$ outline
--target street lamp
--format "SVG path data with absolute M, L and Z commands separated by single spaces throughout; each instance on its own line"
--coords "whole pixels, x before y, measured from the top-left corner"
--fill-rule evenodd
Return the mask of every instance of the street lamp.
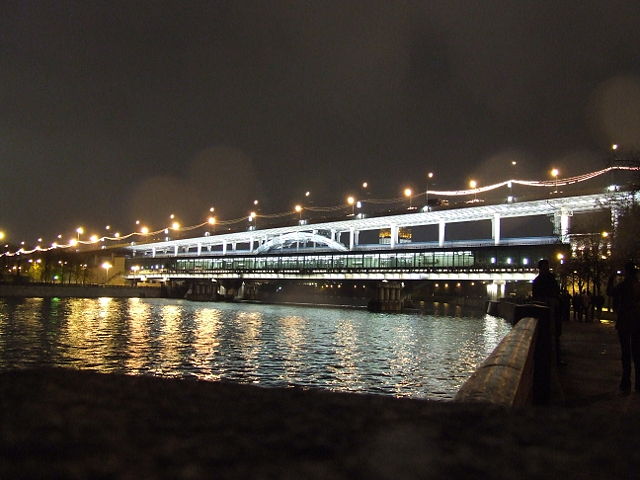
M 426 211 L 430 211 L 429 204 L 429 192 L 430 180 L 434 177 L 434 173 L 432 172 L 428 172 L 427 177 L 426 191 L 425 192 Z
M 80 235 L 83 234 L 84 234 L 84 229 L 83 227 L 79 227 L 76 229 L 77 235 L 77 239 L 79 242 L 80 238 Z
M 476 181 L 472 179 L 472 180 L 469 181 L 469 187 L 474 190 L 474 198 L 473 202 L 476 203 L 477 201 L 477 188 L 478 184 L 477 181 Z
M 558 179 L 559 171 L 557 168 L 553 168 L 550 172 L 552 174 L 550 175 L 554 177 L 554 193 L 557 194 L 558 192 L 557 187 L 557 183 Z
M 3 240 L 5 237 L 5 233 L 2 231 L 0 231 L 0 240 Z
M 412 210 L 412 193 L 413 193 L 411 188 L 405 188 L 404 191 L 404 196 L 409 198 L 409 210 Z
M 302 220 L 302 216 L 303 208 L 302 206 L 298 204 L 299 205 L 295 205 L 294 209 L 296 213 L 300 214 L 299 215 L 299 219 L 300 221 Z
M 105 270 L 106 274 L 105 275 L 105 285 L 108 283 L 109 279 L 108 275 L 109 271 L 112 267 L 112 264 L 106 261 L 101 265 Z
M 356 202 L 354 197 L 353 196 L 349 196 L 348 198 L 347 196 L 347 201 L 348 205 L 352 206 L 352 215 L 355 215 L 355 204 Z

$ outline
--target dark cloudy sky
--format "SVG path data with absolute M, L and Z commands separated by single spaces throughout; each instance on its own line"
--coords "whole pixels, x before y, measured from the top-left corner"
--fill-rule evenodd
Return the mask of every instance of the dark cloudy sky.
M 423 190 L 426 171 L 434 171 L 440 188 L 463 187 L 472 175 L 483 184 L 510 176 L 543 177 L 552 164 L 568 175 L 601 166 L 608 144 L 640 145 L 640 4 L 637 0 L 577 1 L 285 1 L 57 2 L 3 1 L 0 6 L 0 227 L 15 241 L 71 233 L 79 223 L 96 229 L 109 223 L 129 232 L 136 217 L 159 226 L 174 212 L 186 223 L 202 219 L 213 204 L 223 219 L 248 213 L 251 199 L 259 198 L 265 211 L 289 210 L 310 189 L 317 204 L 335 205 L 365 179 L 376 197 L 397 197 L 406 184 Z M 510 160 L 518 159 L 518 173 L 509 172 Z

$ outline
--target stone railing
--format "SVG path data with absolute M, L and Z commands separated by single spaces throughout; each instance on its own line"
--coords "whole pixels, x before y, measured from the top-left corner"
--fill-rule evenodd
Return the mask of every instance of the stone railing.
M 549 308 L 535 305 L 518 305 L 515 309 L 513 319 L 515 326 L 490 355 L 477 369 L 457 393 L 454 401 L 489 403 L 509 407 L 519 407 L 531 404 L 544 404 L 549 402 L 552 360 L 554 356 L 551 326 L 549 320 Z

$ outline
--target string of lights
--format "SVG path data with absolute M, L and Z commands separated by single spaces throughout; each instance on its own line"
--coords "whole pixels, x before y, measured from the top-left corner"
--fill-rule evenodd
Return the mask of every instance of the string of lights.
M 207 226 L 211 227 L 215 225 L 226 226 L 232 225 L 247 221 L 247 215 L 238 218 L 218 221 L 215 217 L 211 217 L 206 221 L 198 224 L 185 227 L 166 227 L 152 231 L 145 228 L 141 231 L 132 232 L 125 235 L 103 236 L 98 238 L 95 234 L 88 240 L 73 239 L 66 243 L 52 243 L 50 247 L 43 247 L 39 245 L 32 249 L 21 248 L 14 252 L 7 251 L 0 253 L 0 257 L 12 257 L 18 255 L 27 255 L 39 252 L 45 252 L 57 249 L 65 249 L 85 245 L 93 245 L 103 242 L 120 242 L 132 238 L 146 238 L 162 234 L 168 234 L 170 230 L 179 232 L 190 231 Z M 600 170 L 566 178 L 555 178 L 551 180 L 522 180 L 514 179 L 502 181 L 491 185 L 473 188 L 457 190 L 427 190 L 415 193 L 414 197 L 426 194 L 443 197 L 452 197 L 476 195 L 514 184 L 533 187 L 560 187 L 579 183 L 590 180 L 599 176 L 615 170 L 632 171 L 640 171 L 640 167 L 634 166 L 611 166 Z M 353 207 L 349 205 L 337 205 L 335 206 L 311 206 L 301 207 L 299 209 L 314 212 L 332 212 L 343 211 Z M 283 218 L 297 213 L 289 211 L 280 213 L 266 214 L 253 213 L 248 217 L 252 219 L 259 218 L 268 219 Z M 402 197 L 382 199 L 367 199 L 363 201 L 369 204 L 396 204 L 406 200 Z

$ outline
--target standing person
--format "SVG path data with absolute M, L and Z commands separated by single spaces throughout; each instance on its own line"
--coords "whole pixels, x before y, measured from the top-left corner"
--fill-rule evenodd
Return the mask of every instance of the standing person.
M 620 384 L 620 389 L 627 394 L 631 389 L 631 359 L 633 358 L 635 373 L 635 391 L 640 393 L 640 283 L 637 278 L 637 271 L 634 263 L 630 262 L 624 265 L 624 279 L 619 285 L 614 285 L 614 276 L 610 276 L 607 288 L 607 294 L 613 297 L 613 303 L 617 314 L 616 325 L 621 348 L 622 376 Z
M 562 323 L 561 323 L 560 300 L 560 289 L 559 285 L 550 269 L 549 260 L 543 259 L 538 262 L 539 275 L 533 280 L 532 289 L 532 296 L 534 301 L 545 303 L 550 308 L 550 323 L 551 333 L 555 341 L 555 357 L 557 363 L 560 364 L 560 351 L 559 338 L 561 334 Z
M 574 321 L 581 322 L 582 320 L 582 293 L 581 291 L 573 294 L 572 302 L 573 300 L 574 317 Z

